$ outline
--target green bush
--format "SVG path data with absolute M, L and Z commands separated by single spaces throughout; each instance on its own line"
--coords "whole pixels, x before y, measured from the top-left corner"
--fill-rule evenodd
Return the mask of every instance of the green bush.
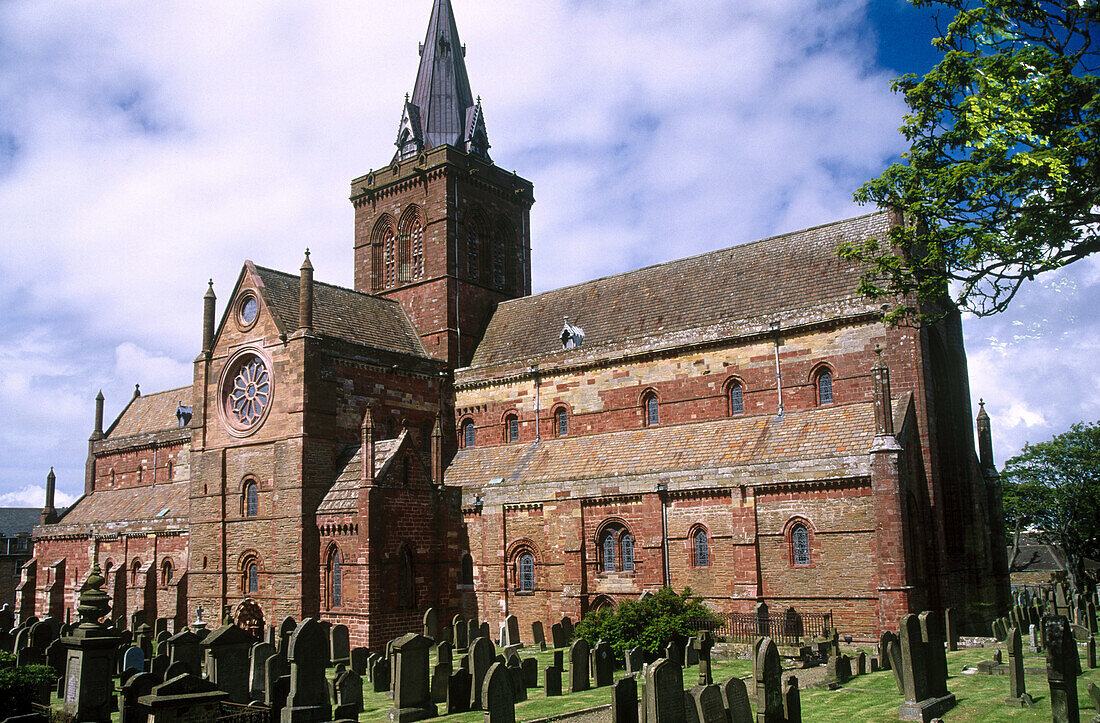
M 700 629 L 717 626 L 720 622 L 716 617 L 688 587 L 678 594 L 668 587 L 642 601 L 624 600 L 613 608 L 608 607 L 588 614 L 576 627 L 575 635 L 593 645 L 603 639 L 611 645 L 617 658 L 622 659 L 630 648 L 638 647 L 652 655 L 659 655 L 672 640 L 690 637 Z
M 42 686 L 52 687 L 56 681 L 57 675 L 51 667 L 44 665 L 23 666 L 0 669 L 0 710 L 4 711 L 5 717 L 33 712 L 30 705 L 37 697 L 37 693 Z M 1 657 L 0 662 L 6 662 Z

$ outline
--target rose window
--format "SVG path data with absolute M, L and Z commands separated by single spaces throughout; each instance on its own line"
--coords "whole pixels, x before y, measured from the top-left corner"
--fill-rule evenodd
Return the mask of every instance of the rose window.
M 245 429 L 251 428 L 261 421 L 268 407 L 271 397 L 271 381 L 268 369 L 261 358 L 249 354 L 238 362 L 236 372 L 230 377 L 226 395 L 225 407 L 228 416 L 233 425 Z

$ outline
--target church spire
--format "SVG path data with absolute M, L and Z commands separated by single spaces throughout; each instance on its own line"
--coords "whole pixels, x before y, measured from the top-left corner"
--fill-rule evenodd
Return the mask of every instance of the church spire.
M 425 40 L 420 49 L 421 59 L 412 97 L 406 99 L 397 141 L 398 151 L 395 160 L 403 160 L 413 157 L 421 151 L 444 145 L 450 145 L 487 160 L 489 146 L 480 101 L 474 102 L 465 64 L 465 47 L 461 45 L 450 0 L 435 0 Z

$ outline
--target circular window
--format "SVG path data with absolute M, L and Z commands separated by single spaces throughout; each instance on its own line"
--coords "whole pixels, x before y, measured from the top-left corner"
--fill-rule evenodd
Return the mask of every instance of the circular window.
M 272 396 L 272 382 L 268 366 L 264 359 L 254 352 L 245 352 L 237 356 L 227 367 L 222 383 L 223 396 L 222 413 L 231 430 L 244 433 L 251 432 L 263 421 L 269 409 Z
M 249 327 L 257 320 L 259 309 L 258 299 L 254 295 L 250 294 L 243 298 L 239 306 L 239 319 L 241 324 L 246 327 Z

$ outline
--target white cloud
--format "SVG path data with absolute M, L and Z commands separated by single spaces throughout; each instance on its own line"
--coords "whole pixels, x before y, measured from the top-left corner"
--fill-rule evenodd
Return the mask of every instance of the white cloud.
M 26 485 L 20 489 L 0 494 L 0 507 L 10 507 L 41 508 L 45 501 L 45 486 Z M 58 509 L 69 506 L 78 498 L 55 489 L 55 505 Z

